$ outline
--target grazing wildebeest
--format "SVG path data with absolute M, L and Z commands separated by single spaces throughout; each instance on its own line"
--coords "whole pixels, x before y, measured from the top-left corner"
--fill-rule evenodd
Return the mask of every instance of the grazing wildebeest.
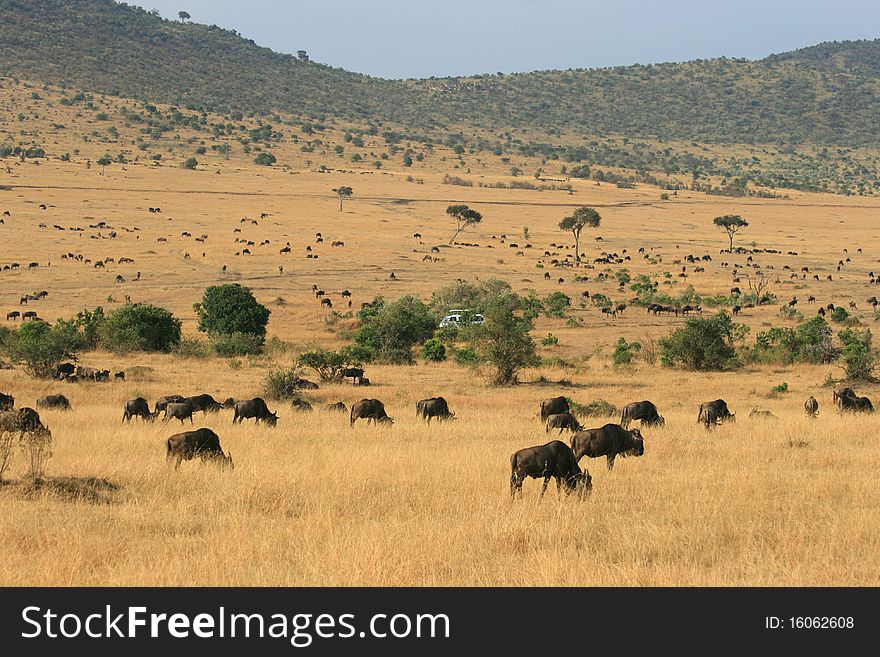
M 36 404 L 38 408 L 51 408 L 56 409 L 69 410 L 71 407 L 69 400 L 62 394 L 55 394 L 51 395 L 47 395 L 42 397 L 37 400 Z
M 419 401 L 416 405 L 417 417 L 421 417 L 429 423 L 432 417 L 436 417 L 439 420 L 455 419 L 454 413 L 449 410 L 446 400 L 442 397 L 435 397 Z
M 214 399 L 210 394 L 201 394 L 199 395 L 191 396 L 186 398 L 193 407 L 193 412 L 202 411 L 205 415 L 209 412 L 218 412 L 222 405 Z
M 332 308 L 332 300 L 328 298 L 323 298 L 321 301 L 321 306 L 324 307 Z
M 583 429 L 576 417 L 569 412 L 566 413 L 552 414 L 548 416 L 545 428 L 545 432 L 549 432 L 553 429 L 559 429 L 560 434 L 567 429 L 573 432 Z
M 135 399 L 125 402 L 124 407 L 124 414 L 122 420 L 124 422 L 130 422 L 131 418 L 137 416 L 141 417 L 145 421 L 152 421 L 156 418 L 157 414 L 150 411 L 149 405 L 146 399 L 140 397 Z
M 644 454 L 644 441 L 638 428 L 628 430 L 618 425 L 612 424 L 607 424 L 600 428 L 583 430 L 575 433 L 571 440 L 571 446 L 577 463 L 584 455 L 593 458 L 606 456 L 608 471 L 613 469 L 615 459 L 618 454 L 640 456 Z
M 368 423 L 372 422 L 388 424 L 393 424 L 393 418 L 387 415 L 384 405 L 381 401 L 374 399 L 362 399 L 352 405 L 350 413 L 350 427 L 353 427 L 355 421 L 361 418 L 367 419 Z
M 255 418 L 256 423 L 262 421 L 271 426 L 276 426 L 278 418 L 276 413 L 269 411 L 265 401 L 261 398 L 255 398 L 250 400 L 239 401 L 234 406 L 234 411 L 233 424 L 237 423 L 241 423 L 244 419 Z
M 47 427 L 43 425 L 37 411 L 28 407 L 0 412 L 0 432 L 15 432 L 45 434 L 52 435 Z
M 234 407 L 238 400 L 237 400 L 233 398 L 229 397 L 221 404 L 222 409 L 227 409 L 234 408 Z
M 551 398 L 546 399 L 541 402 L 541 418 L 542 422 L 546 422 L 549 416 L 555 414 L 567 413 L 570 409 L 568 400 L 562 396 Z
M 833 391 L 833 401 L 840 411 L 865 412 L 870 413 L 874 413 L 874 408 L 869 398 L 857 396 L 855 392 L 852 388 L 845 388 Z
M 194 411 L 192 404 L 187 399 L 182 402 L 174 402 L 166 404 L 164 411 L 163 422 L 166 422 L 174 418 L 178 419 L 182 424 L 185 419 L 190 419 L 191 423 L 194 423 L 192 415 Z
M 819 405 L 817 400 L 812 396 L 810 396 L 804 405 L 805 411 L 806 414 L 811 417 L 816 417 L 818 414 Z
M 701 404 L 698 417 L 698 422 L 702 422 L 708 431 L 712 425 L 717 425 L 728 419 L 735 422 L 735 414 L 730 412 L 725 401 L 721 399 Z
M 303 399 L 293 399 L 291 405 L 293 410 L 303 412 L 309 412 L 313 410 L 312 405 L 307 401 Z
M 778 419 L 770 410 L 759 409 L 754 406 L 750 413 L 749 417 L 753 419 L 755 418 L 768 419 Z
M 362 368 L 352 367 L 350 368 L 346 368 L 343 370 L 342 377 L 345 378 L 351 378 L 354 385 L 356 379 L 363 378 L 364 374 L 364 370 Z
M 123 371 L 119 371 L 114 374 L 114 379 L 118 381 L 124 381 L 125 379 L 125 372 Z
M 156 401 L 155 408 L 155 413 L 163 412 L 169 403 L 181 403 L 186 401 L 186 398 L 180 395 L 170 395 L 161 397 Z
M 167 462 L 174 461 L 175 469 L 179 469 L 182 460 L 190 460 L 196 457 L 201 458 L 202 462 L 211 461 L 225 467 L 234 467 L 231 454 L 225 455 L 222 450 L 219 438 L 215 432 L 206 428 L 176 434 L 167 439 L 166 443 L 167 451 Z
M 342 401 L 326 405 L 325 408 L 326 411 L 348 413 L 349 409 Z
M 14 406 L 15 401 L 13 396 L 2 393 L 0 393 L 0 411 L 11 410 Z
M 657 408 L 652 402 L 646 400 L 631 403 L 624 407 L 621 417 L 620 425 L 627 429 L 630 422 L 636 420 L 640 420 L 643 426 L 652 425 L 665 425 L 665 419 L 659 415 Z
M 23 321 L 29 319 L 33 320 L 37 319 L 37 312 L 35 311 L 28 311 L 23 313 L 22 314 L 21 316 Z
M 556 478 L 558 493 L 564 485 L 567 494 L 577 491 L 582 500 L 590 494 L 593 482 L 588 472 L 581 470 L 571 449 L 564 443 L 556 439 L 543 445 L 521 449 L 511 455 L 510 460 L 511 467 L 510 488 L 511 496 L 522 495 L 522 483 L 526 477 L 544 479 L 540 497 L 543 498 L 551 478 Z
M 10 311 L 12 312 L 8 312 L 6 316 L 7 320 L 12 319 L 13 321 L 17 321 L 21 316 L 21 313 L 18 311 Z

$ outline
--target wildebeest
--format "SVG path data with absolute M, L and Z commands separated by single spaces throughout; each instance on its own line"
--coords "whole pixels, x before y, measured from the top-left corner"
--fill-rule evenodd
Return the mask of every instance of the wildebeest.
M 364 374 L 364 370 L 362 368 L 352 367 L 348 367 L 343 370 L 342 377 L 345 378 L 351 378 L 353 384 L 357 378 L 358 379 L 363 378 Z
M 193 412 L 202 411 L 205 415 L 209 412 L 218 412 L 222 405 L 214 399 L 210 394 L 203 394 L 192 396 L 186 398 L 193 407 Z
M 153 421 L 159 412 L 153 414 L 150 410 L 149 405 L 146 399 L 140 397 L 135 399 L 125 402 L 124 407 L 124 414 L 122 420 L 124 422 L 130 422 L 131 418 L 137 416 L 141 417 L 145 421 Z
M 21 313 L 18 311 L 9 311 L 6 316 L 7 320 L 11 319 L 15 322 L 20 316 L 21 318 Z
M 37 400 L 36 404 L 38 408 L 51 408 L 56 409 L 69 410 L 71 407 L 69 400 L 62 394 L 54 394 L 41 397 Z
M 164 413 L 163 422 L 166 422 L 174 418 L 178 419 L 182 424 L 185 419 L 190 419 L 191 423 L 194 423 L 192 415 L 194 411 L 193 405 L 187 399 L 182 402 L 175 402 L 169 403 L 165 406 Z
M 632 402 L 623 408 L 620 424 L 623 428 L 628 428 L 630 422 L 636 420 L 640 420 L 643 426 L 652 425 L 665 425 L 665 419 L 659 415 L 657 408 L 651 401 Z
M 728 419 L 735 422 L 735 414 L 730 412 L 726 403 L 723 399 L 719 399 L 710 402 L 706 402 L 701 404 L 698 416 L 698 421 L 704 424 L 708 431 L 712 425 L 717 425 Z
M 10 395 L 0 392 L 0 411 L 11 410 L 14 406 L 14 396 Z
M 278 418 L 276 413 L 269 411 L 265 401 L 261 397 L 248 400 L 240 401 L 234 405 L 234 411 L 233 424 L 242 422 L 245 419 L 254 418 L 258 424 L 261 420 L 271 426 L 276 426 Z
M 297 411 L 304 412 L 309 412 L 313 410 L 312 406 L 309 402 L 304 399 L 294 399 L 291 404 L 292 408 Z
M 511 455 L 510 460 L 511 467 L 510 488 L 511 496 L 522 495 L 522 483 L 526 477 L 544 479 L 540 497 L 543 498 L 550 479 L 556 478 L 558 493 L 563 485 L 568 493 L 577 491 L 581 498 L 588 496 L 592 487 L 591 477 L 588 472 L 582 472 L 572 451 L 566 444 L 557 439 L 543 445 L 521 449 Z
M 326 411 L 347 413 L 349 409 L 342 401 L 326 405 L 325 408 Z
M 754 406 L 750 412 L 749 417 L 753 419 L 755 418 L 770 419 L 777 419 L 777 416 L 772 413 L 771 411 L 763 409 L 759 409 Z
M 840 411 L 865 412 L 870 413 L 874 413 L 874 408 L 869 398 L 857 396 L 855 392 L 852 388 L 844 388 L 839 390 L 835 389 L 833 392 L 833 399 L 834 403 Z
M 186 401 L 186 398 L 180 395 L 174 395 L 162 396 L 156 401 L 155 406 L 154 412 L 157 414 L 165 410 L 166 406 L 171 403 L 181 403 Z
M 581 425 L 575 416 L 569 412 L 565 413 L 553 414 L 548 417 L 545 428 L 545 432 L 549 432 L 553 429 L 559 429 L 560 434 L 567 429 L 573 432 L 576 432 L 582 429 Z
M 222 409 L 227 409 L 234 408 L 234 407 L 238 400 L 235 399 L 231 397 L 228 397 L 221 405 Z
M 350 427 L 353 427 L 355 421 L 362 418 L 367 419 L 368 423 L 373 422 L 388 424 L 393 424 L 393 418 L 387 415 L 384 405 L 381 401 L 374 399 L 363 399 L 351 405 L 350 418 Z
M 574 434 L 571 440 L 571 446 L 577 463 L 584 455 L 593 458 L 606 456 L 608 471 L 613 469 L 615 459 L 618 454 L 640 456 L 644 454 L 644 441 L 638 428 L 628 430 L 618 425 L 612 424 L 607 424 L 600 428 L 582 430 Z
M 417 417 L 421 417 L 429 423 L 432 417 L 436 417 L 439 420 L 455 419 L 455 414 L 449 410 L 446 400 L 442 397 L 434 397 L 432 398 L 420 400 L 416 405 L 416 409 Z
M 805 411 L 806 414 L 811 417 L 816 417 L 818 414 L 819 405 L 817 400 L 812 395 L 806 401 L 804 405 Z
M 201 458 L 202 462 L 211 461 L 225 467 L 234 467 L 231 455 L 224 454 L 221 447 L 219 438 L 215 432 L 206 428 L 175 434 L 168 438 L 166 442 L 167 452 L 166 458 L 169 463 L 174 461 L 175 469 L 179 469 L 182 460 L 190 460 L 196 457 Z
M 37 411 L 28 407 L 0 412 L 0 432 L 17 432 L 26 433 L 47 434 L 51 436 L 49 429 L 43 424 Z
M 570 409 L 568 400 L 562 396 L 546 399 L 541 402 L 541 418 L 542 422 L 546 422 L 549 416 L 555 414 L 567 413 Z

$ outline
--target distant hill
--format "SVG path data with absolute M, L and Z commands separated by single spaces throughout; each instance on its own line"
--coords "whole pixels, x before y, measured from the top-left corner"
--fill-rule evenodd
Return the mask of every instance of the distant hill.
M 230 31 L 214 26 L 165 20 L 142 9 L 106 0 L 3 0 L 0 4 L 0 74 L 137 99 L 212 110 L 266 113 L 276 110 L 320 120 L 331 115 L 363 125 L 390 122 L 417 135 L 437 139 L 476 128 L 497 136 L 514 131 L 516 139 L 541 145 L 551 140 L 587 143 L 590 138 L 607 136 L 715 144 L 765 144 L 825 147 L 876 147 L 880 132 L 880 41 L 828 43 L 754 61 L 721 59 L 642 66 L 403 81 L 383 80 L 276 53 Z M 809 188 L 796 171 L 780 176 L 784 183 Z

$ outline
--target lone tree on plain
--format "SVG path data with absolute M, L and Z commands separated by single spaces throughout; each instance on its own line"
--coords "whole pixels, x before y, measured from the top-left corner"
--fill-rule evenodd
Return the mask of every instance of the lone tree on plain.
M 594 209 L 590 207 L 580 207 L 575 210 L 572 215 L 563 219 L 559 224 L 560 229 L 572 232 L 575 239 L 575 257 L 577 262 L 580 262 L 580 254 L 579 247 L 580 235 L 583 228 L 588 227 L 596 228 L 600 225 L 601 218 L 598 212 Z
M 97 159 L 97 164 L 102 166 L 101 175 L 104 175 L 105 168 L 113 162 L 112 158 L 108 155 L 103 155 L 98 161 Z
M 729 252 L 732 253 L 734 236 L 741 228 L 748 227 L 748 222 L 738 215 L 726 215 L 717 217 L 713 221 L 714 225 L 725 229 L 729 238 Z
M 308 55 L 307 51 L 303 50 L 298 50 L 297 53 L 297 57 L 302 61 L 306 62 L 310 61 L 309 55 Z
M 482 218 L 481 213 L 471 209 L 466 205 L 452 205 L 447 208 L 446 212 L 456 220 L 456 230 L 449 242 L 452 244 L 459 233 L 468 227 L 481 222 Z
M 178 14 L 179 19 L 183 22 L 185 22 L 191 19 L 191 15 L 188 12 L 184 11 L 179 11 Z
M 332 191 L 338 194 L 340 205 L 340 211 L 344 210 L 343 209 L 343 203 L 344 199 L 349 198 L 353 195 L 353 189 L 348 186 L 340 186 L 342 187 L 332 189 Z

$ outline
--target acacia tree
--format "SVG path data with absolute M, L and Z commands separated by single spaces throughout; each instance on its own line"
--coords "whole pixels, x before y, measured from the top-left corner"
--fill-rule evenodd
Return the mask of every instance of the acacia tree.
M 714 225 L 725 229 L 729 238 L 729 252 L 732 252 L 734 235 L 742 228 L 748 227 L 748 222 L 738 215 L 726 215 L 717 217 L 713 221 Z
M 447 208 L 446 212 L 456 220 L 456 230 L 449 242 L 452 244 L 459 233 L 468 227 L 481 222 L 482 218 L 481 213 L 471 209 L 466 205 L 452 205 Z
M 573 235 L 575 239 L 575 252 L 576 261 L 580 262 L 579 244 L 581 231 L 585 227 L 590 227 L 594 228 L 600 225 L 601 218 L 598 212 L 594 209 L 590 207 L 579 207 L 574 211 L 572 215 L 563 219 L 559 224 L 560 229 L 570 231 Z
M 353 195 L 353 191 L 352 187 L 346 186 L 340 186 L 342 187 L 332 189 L 332 191 L 338 194 L 340 205 L 340 212 L 343 208 L 343 203 L 344 199 L 349 198 Z
M 179 11 L 178 14 L 179 19 L 183 22 L 187 22 L 186 21 L 191 19 L 191 15 L 188 12 L 184 11 Z

